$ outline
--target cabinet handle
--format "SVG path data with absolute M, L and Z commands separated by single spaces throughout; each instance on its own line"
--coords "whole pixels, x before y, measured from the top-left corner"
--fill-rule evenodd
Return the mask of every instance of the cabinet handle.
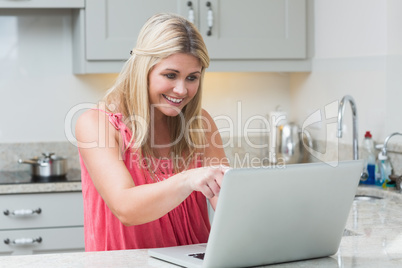
M 11 212 L 8 210 L 3 211 L 3 214 L 6 216 L 11 216 L 9 215 L 16 216 L 27 216 L 37 214 L 41 214 L 42 211 L 41 208 L 37 208 L 39 209 L 20 209 L 12 211 Z
M 208 8 L 207 15 L 207 23 L 208 27 L 207 36 L 211 36 L 212 34 L 213 20 L 213 16 L 212 5 L 210 1 L 206 2 L 206 4 Z
M 11 241 L 9 238 L 6 238 L 4 241 L 5 244 L 10 245 L 10 244 L 17 245 L 28 245 L 37 243 L 41 243 L 43 238 L 39 237 L 35 239 L 33 238 L 18 238 L 14 240 Z
M 192 23 L 194 23 L 195 18 L 194 13 L 193 5 L 191 1 L 188 1 L 187 4 L 188 8 L 189 6 L 188 15 L 188 20 Z

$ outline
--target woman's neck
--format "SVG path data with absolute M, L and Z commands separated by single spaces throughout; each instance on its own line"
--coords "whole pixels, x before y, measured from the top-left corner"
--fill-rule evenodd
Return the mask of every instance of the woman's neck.
M 150 143 L 150 146 L 156 156 L 163 157 L 169 157 L 169 156 L 171 145 L 170 146 L 171 141 L 170 132 L 167 120 L 167 118 L 164 114 L 162 118 L 162 116 L 158 117 L 154 117 L 153 120 L 151 119 Z

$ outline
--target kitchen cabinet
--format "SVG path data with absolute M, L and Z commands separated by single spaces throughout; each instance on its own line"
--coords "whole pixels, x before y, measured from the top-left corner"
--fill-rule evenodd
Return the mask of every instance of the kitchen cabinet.
M 249 1 L 239 0 L 155 0 L 151 1 L 131 0 L 86 0 L 86 5 L 84 9 L 74 11 L 73 19 L 74 59 L 74 73 L 119 72 L 125 61 L 130 57 L 129 52 L 135 45 L 138 34 L 146 19 L 158 12 L 165 12 L 176 13 L 190 19 L 190 14 L 193 14 L 193 21 L 202 34 L 210 55 L 211 63 L 209 70 L 220 71 L 309 71 L 310 65 L 308 50 L 308 7 L 307 0 L 253 0 Z
M 201 0 L 197 1 L 175 0 L 146 1 L 86 0 L 86 59 L 91 60 L 126 60 L 129 56 L 129 52 L 136 42 L 137 37 L 144 22 L 152 15 L 159 12 L 166 12 L 177 13 L 187 18 L 193 9 L 194 22 L 198 27 L 206 43 L 211 59 L 283 59 L 306 58 L 306 19 L 305 0 L 281 0 L 277 1 L 255 0 L 248 1 L 240 0 Z M 192 3 L 189 8 L 187 3 Z
M 0 255 L 12 255 L 35 254 L 84 251 L 83 209 L 82 192 L 65 192 L 60 193 L 21 194 L 0 195 Z
M 210 54 L 211 59 L 222 59 L 226 60 L 237 59 L 253 59 L 257 60 L 268 59 L 302 59 L 306 58 L 306 4 L 305 0 L 253 0 L 249 1 L 239 0 L 199 0 L 194 2 L 198 2 L 198 8 L 196 24 L 203 36 Z M 212 23 L 209 21 L 212 16 Z
M 153 0 L 149 1 L 137 0 L 128 1 L 118 0 L 87 0 L 85 9 L 86 15 L 85 21 L 86 27 L 86 34 L 85 38 L 86 42 L 86 59 L 91 60 L 126 60 L 130 56 L 129 52 L 135 44 L 139 32 L 145 21 L 152 15 L 159 12 L 163 12 L 179 13 L 179 1 L 175 0 L 161 0 L 157 1 Z
M 0 8 L 83 8 L 85 5 L 85 0 L 31 0 L 27 1 L 15 0 L 0 0 Z

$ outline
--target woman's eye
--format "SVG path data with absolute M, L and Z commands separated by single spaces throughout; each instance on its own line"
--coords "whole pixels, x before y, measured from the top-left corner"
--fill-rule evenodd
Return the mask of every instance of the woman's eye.
M 165 76 L 169 79 L 173 79 L 177 76 L 174 74 L 165 74 Z
M 198 77 L 196 76 L 189 76 L 186 78 L 190 81 L 194 81 L 198 79 Z

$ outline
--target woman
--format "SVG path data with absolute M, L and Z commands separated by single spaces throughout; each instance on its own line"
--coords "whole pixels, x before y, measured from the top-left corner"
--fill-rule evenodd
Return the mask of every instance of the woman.
M 210 228 L 206 199 L 215 207 L 227 162 L 217 128 L 209 114 L 201 108 L 202 79 L 209 62 L 207 50 L 200 34 L 193 25 L 181 17 L 169 14 L 157 14 L 148 20 L 139 34 L 137 43 L 116 82 L 97 109 L 90 110 L 81 115 L 76 125 L 76 133 L 80 155 L 82 174 L 82 188 L 84 200 L 85 251 L 115 250 L 173 246 L 207 242 Z

